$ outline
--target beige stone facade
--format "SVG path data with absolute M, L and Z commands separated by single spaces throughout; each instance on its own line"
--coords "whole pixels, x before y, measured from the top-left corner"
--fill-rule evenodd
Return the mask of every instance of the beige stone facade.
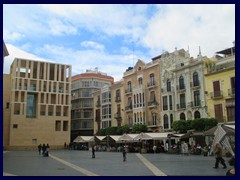
M 4 97 L 6 94 L 5 103 L 9 100 L 9 109 L 4 109 L 4 122 L 9 125 L 4 126 L 4 147 L 7 149 L 27 149 L 36 148 L 37 145 L 41 143 L 49 144 L 51 148 L 56 148 L 63 147 L 64 143 L 68 143 L 70 140 L 70 130 L 71 90 L 71 65 L 58 64 L 54 63 L 16 58 L 11 65 L 10 79 L 8 75 L 4 75 L 4 81 L 9 83 L 4 86 Z M 6 89 L 10 89 L 8 94 Z M 9 119 L 8 114 L 10 114 Z
M 157 132 L 161 132 L 162 130 L 160 114 L 161 110 L 160 91 L 160 86 L 161 88 L 159 76 L 160 72 L 160 66 L 157 61 L 153 61 L 147 64 L 139 59 L 138 61 L 132 69 L 128 69 L 124 74 L 123 78 L 124 80 L 123 84 L 125 92 L 125 96 L 124 100 L 125 104 L 125 112 L 127 113 L 128 121 L 132 121 L 132 125 L 140 123 L 147 125 L 149 131 Z

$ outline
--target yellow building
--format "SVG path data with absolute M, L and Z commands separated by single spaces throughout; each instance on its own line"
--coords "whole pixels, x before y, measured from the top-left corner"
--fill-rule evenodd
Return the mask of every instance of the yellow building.
M 10 75 L 4 75 L 4 149 L 29 149 L 36 148 L 37 145 L 41 143 L 49 144 L 51 148 L 56 148 L 63 147 L 64 143 L 69 143 L 70 139 L 70 123 L 71 97 L 70 93 L 71 83 L 71 66 L 67 65 L 36 61 L 17 58 L 12 62 Z
M 206 66 L 205 80 L 206 86 L 206 99 L 208 107 L 208 116 L 216 118 L 218 122 L 231 122 L 235 121 L 235 47 L 233 47 L 217 52 L 216 59 L 218 60 L 205 62 Z

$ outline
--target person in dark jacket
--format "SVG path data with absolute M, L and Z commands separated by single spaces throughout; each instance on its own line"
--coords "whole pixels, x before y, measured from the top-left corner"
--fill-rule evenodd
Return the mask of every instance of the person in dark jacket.
M 123 161 L 126 161 L 126 147 L 123 147 L 122 153 L 123 155 Z
M 92 147 L 92 158 L 95 158 L 95 152 L 96 146 L 94 144 Z
M 216 166 L 212 168 L 218 168 L 219 164 L 219 162 L 222 164 L 224 169 L 228 168 L 227 167 L 225 163 L 225 161 L 222 157 L 222 148 L 220 144 L 221 143 L 216 143 L 215 148 L 215 153 L 214 151 L 216 159 L 215 165 Z
M 228 162 L 230 166 L 233 166 L 233 168 L 229 169 L 226 174 L 226 176 L 235 176 L 235 157 L 232 157 Z

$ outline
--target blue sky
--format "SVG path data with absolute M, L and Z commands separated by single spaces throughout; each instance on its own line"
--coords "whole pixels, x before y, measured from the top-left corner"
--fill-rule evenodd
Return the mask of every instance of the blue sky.
M 50 61 L 59 63 L 72 65 L 72 75 L 82 73 L 89 69 L 94 69 L 96 66 L 101 71 L 113 76 L 116 81 L 121 79 L 125 71 L 129 66 L 133 66 L 139 58 L 146 62 L 150 62 L 152 57 L 158 56 L 164 51 L 173 52 L 175 47 L 179 49 L 183 48 L 187 50 L 189 46 L 191 56 L 196 57 L 200 45 L 202 54 L 211 57 L 218 51 L 230 47 L 235 39 L 235 5 L 228 4 L 186 5 L 153 5 L 149 4 L 133 5 L 119 4 L 109 5 L 67 4 L 62 5 L 52 4 L 39 5 L 29 4 L 5 4 L 3 7 L 3 38 L 10 54 L 5 60 L 4 65 L 4 73 L 9 73 L 10 65 L 15 57 Z

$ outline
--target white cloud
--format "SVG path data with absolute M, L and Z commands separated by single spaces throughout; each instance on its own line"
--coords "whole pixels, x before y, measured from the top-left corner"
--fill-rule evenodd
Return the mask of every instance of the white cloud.
M 5 74 L 9 74 L 10 72 L 10 67 L 12 63 L 15 58 L 22 58 L 34 60 L 45 61 L 47 61 L 44 59 L 39 57 L 38 57 L 35 55 L 22 50 L 18 48 L 11 44 L 6 44 L 7 49 L 9 53 L 9 56 L 5 57 L 4 60 L 4 69 L 3 73 Z M 46 60 L 49 61 L 53 62 L 54 61 L 48 60 Z
M 82 46 L 86 48 L 91 48 L 100 50 L 104 50 L 104 45 L 100 44 L 96 42 L 90 41 L 83 41 L 82 43 L 81 41 L 81 46 Z
M 3 33 L 4 39 L 7 41 L 17 41 L 22 39 L 26 36 L 17 32 L 11 32 L 5 29 L 4 28 Z
M 204 55 L 213 56 L 216 51 L 232 46 L 231 42 L 235 40 L 235 10 L 234 5 L 211 5 L 175 5 L 159 6 L 159 12 L 156 13 L 154 17 L 150 20 L 146 29 L 146 32 L 142 39 L 143 45 L 151 50 L 152 54 L 155 55 L 160 54 L 162 50 L 173 51 L 175 47 L 179 48 L 185 48 L 190 47 L 190 54 L 196 57 L 198 50 L 198 46 L 201 46 L 203 56 Z
M 77 34 L 77 28 L 76 28 L 69 23 L 66 23 L 59 19 L 52 19 L 48 21 L 48 25 L 50 29 L 50 33 L 52 33 L 54 35 L 62 35 L 66 34 L 69 35 L 69 34 L 73 35 Z

